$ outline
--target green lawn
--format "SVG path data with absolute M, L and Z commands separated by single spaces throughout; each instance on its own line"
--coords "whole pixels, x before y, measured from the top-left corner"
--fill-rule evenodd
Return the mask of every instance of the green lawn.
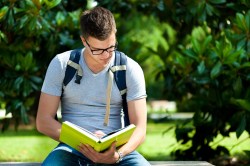
M 34 161 L 39 162 L 43 160 L 47 155 L 57 144 L 57 142 L 47 137 L 40 134 L 35 130 L 20 130 L 17 132 L 9 130 L 6 132 L 0 134 L 0 161 Z M 172 160 L 170 154 L 172 150 L 176 149 L 179 145 L 176 143 L 173 130 L 169 131 L 163 135 L 163 133 L 166 129 L 172 125 L 176 125 L 173 123 L 148 123 L 147 138 L 143 144 L 138 150 L 149 160 Z M 234 133 L 231 133 L 230 138 L 226 138 L 218 144 L 224 145 L 231 148 L 231 152 L 235 154 L 239 153 L 242 155 L 242 150 L 250 150 L 250 142 L 249 135 L 245 132 L 238 141 Z M 238 143 L 248 137 L 248 139 L 242 143 L 238 145 Z M 219 141 L 222 138 L 219 136 L 215 142 Z
M 0 161 L 41 161 L 47 156 L 49 151 L 53 149 L 57 144 L 57 142 L 44 136 L 40 134 L 35 130 L 19 130 L 18 132 L 12 131 L 8 131 L 4 133 L 1 133 L 0 142 Z

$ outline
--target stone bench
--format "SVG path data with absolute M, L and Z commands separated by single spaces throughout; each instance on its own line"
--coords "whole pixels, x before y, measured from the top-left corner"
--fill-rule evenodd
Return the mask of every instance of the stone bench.
M 151 165 L 154 166 L 213 166 L 213 165 L 207 162 L 203 161 L 150 161 Z M 39 166 L 42 164 L 38 162 L 32 162 L 34 163 L 30 162 L 0 162 L 0 166 Z

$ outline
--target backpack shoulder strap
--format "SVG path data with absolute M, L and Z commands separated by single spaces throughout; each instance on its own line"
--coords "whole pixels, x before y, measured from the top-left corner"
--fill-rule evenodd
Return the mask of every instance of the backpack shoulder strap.
M 76 78 L 75 83 L 80 84 L 80 81 L 83 75 L 83 73 L 82 69 L 79 64 L 79 62 L 81 54 L 81 49 L 76 49 L 72 51 L 71 52 L 70 57 L 68 62 L 67 65 L 65 73 L 65 76 L 63 81 L 63 85 L 66 86 L 73 78 L 76 72 Z
M 126 82 L 126 70 L 127 58 L 125 54 L 121 52 L 117 51 L 115 53 L 115 65 L 111 67 L 111 69 L 114 74 L 114 78 L 118 87 L 118 88 L 120 91 L 121 95 L 127 94 L 126 93 L 127 89 Z
M 74 49 L 76 50 L 72 50 L 70 54 L 70 57 L 67 63 L 65 74 L 63 81 L 63 86 L 66 86 L 73 78 L 77 71 L 76 78 L 75 82 L 79 84 L 80 84 L 80 81 L 83 75 L 83 73 L 82 69 L 79 64 L 80 57 L 81 55 L 81 50 L 83 49 Z M 62 93 L 61 97 L 63 96 L 64 88 L 62 88 Z M 56 120 L 58 120 L 57 114 L 55 117 Z
M 111 67 L 111 70 L 114 74 L 114 78 L 118 88 L 122 97 L 123 111 L 124 121 L 124 125 L 126 126 L 130 124 L 129 121 L 128 112 L 126 96 L 127 96 L 126 76 L 126 69 L 127 61 L 127 57 L 124 53 L 117 51 L 115 51 L 115 65 Z

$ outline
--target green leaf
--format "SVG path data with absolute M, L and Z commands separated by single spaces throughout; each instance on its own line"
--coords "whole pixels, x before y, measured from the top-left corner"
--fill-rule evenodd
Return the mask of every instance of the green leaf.
M 212 40 L 212 36 L 210 35 L 208 36 L 207 36 L 203 44 L 203 51 L 207 49 L 208 47 L 208 46 Z
M 250 62 L 247 62 L 242 65 L 241 66 L 240 68 L 250 68 Z
M 241 92 L 242 90 L 242 81 L 240 77 L 238 77 L 236 81 L 235 81 L 233 85 L 233 89 L 238 96 Z
M 60 3 L 61 3 L 61 0 L 44 0 L 45 3 L 48 7 L 50 9 L 56 6 Z
M 221 4 L 226 2 L 226 0 L 210 0 L 208 1 L 214 4 Z
M 237 13 L 236 16 L 236 22 L 238 26 L 241 30 L 247 31 L 248 30 L 246 24 L 245 19 L 243 14 L 239 13 Z
M 210 76 L 212 79 L 216 78 L 219 74 L 221 70 L 222 65 L 220 61 L 218 61 L 211 71 Z
M 198 58 L 196 53 L 192 50 L 190 49 L 185 50 L 183 51 L 185 55 L 186 55 L 191 58 L 196 60 L 197 61 L 200 59 Z
M 249 111 L 250 113 L 250 101 L 243 99 L 231 99 L 231 102 L 236 105 L 243 109 L 244 110 Z
M 37 19 L 35 17 L 31 17 L 28 23 L 28 30 L 31 32 L 35 30 L 36 29 Z
M 198 65 L 197 69 L 199 74 L 203 74 L 205 70 L 205 62 L 203 61 Z
M 5 6 L 1 8 L 0 11 L 0 19 L 1 21 L 2 17 L 3 19 L 6 14 L 9 8 L 6 6 Z
M 248 11 L 245 18 L 247 19 L 245 19 L 246 21 L 246 25 L 248 30 L 250 30 L 250 11 Z
M 0 32 L 0 44 L 2 40 L 2 38 L 4 42 L 7 43 L 7 38 L 5 34 L 1 31 Z
M 194 50 L 197 54 L 201 54 L 201 49 L 200 42 L 196 39 L 192 38 L 192 45 L 194 49 Z
M 236 130 L 236 134 L 237 138 L 239 138 L 245 130 L 246 126 L 246 118 L 247 117 L 243 116 L 237 129 Z
M 175 59 L 176 64 L 180 65 L 183 69 L 184 68 L 186 67 L 186 60 L 183 56 L 177 55 Z
M 48 31 L 49 29 L 53 29 L 52 28 L 50 24 L 46 19 L 42 18 L 40 18 L 40 23 L 42 26 L 43 30 Z
M 27 25 L 29 22 L 29 17 L 26 15 L 21 18 L 20 19 L 17 25 L 18 29 L 23 29 L 26 25 L 27 27 Z M 24 30 L 25 30 L 25 29 L 24 28 Z
M 23 59 L 23 64 L 25 65 L 24 68 L 26 65 L 26 70 L 30 69 L 29 68 L 29 66 L 31 66 L 33 61 L 33 57 L 32 52 L 28 52 L 24 58 Z
M 41 5 L 40 0 L 32 0 L 32 1 L 37 8 L 37 9 L 41 9 Z
M 214 15 L 212 14 L 215 13 L 215 8 L 211 5 L 207 3 L 206 4 L 206 8 L 205 8 L 208 15 L 210 16 Z
M 41 78 L 37 76 L 31 76 L 30 79 L 35 83 L 41 83 L 43 81 L 42 78 Z
M 210 82 L 210 78 L 208 77 L 199 77 L 197 78 L 193 78 L 193 81 L 198 84 L 208 84 Z
M 7 26 L 5 27 L 9 28 L 12 28 L 14 25 L 14 21 L 15 23 L 14 18 L 14 10 L 13 9 L 9 9 L 7 13 L 7 18 L 6 16 L 7 22 Z
M 23 82 L 23 77 L 21 76 L 17 78 L 16 79 L 14 83 L 15 90 L 16 89 L 20 89 L 20 87 Z
M 224 56 L 224 63 L 227 64 L 233 64 L 233 63 L 238 61 L 239 54 L 240 55 L 245 51 L 242 49 L 237 51 L 233 51 L 233 52 L 228 54 Z
M 64 12 L 58 12 L 56 15 L 56 22 L 58 26 L 60 26 L 64 24 L 66 18 L 64 14 L 62 13 Z

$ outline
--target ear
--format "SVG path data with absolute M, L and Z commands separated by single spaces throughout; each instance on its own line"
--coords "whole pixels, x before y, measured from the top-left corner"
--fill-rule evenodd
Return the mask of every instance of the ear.
M 82 42 L 85 47 L 86 45 L 86 41 L 83 36 L 80 36 Z

